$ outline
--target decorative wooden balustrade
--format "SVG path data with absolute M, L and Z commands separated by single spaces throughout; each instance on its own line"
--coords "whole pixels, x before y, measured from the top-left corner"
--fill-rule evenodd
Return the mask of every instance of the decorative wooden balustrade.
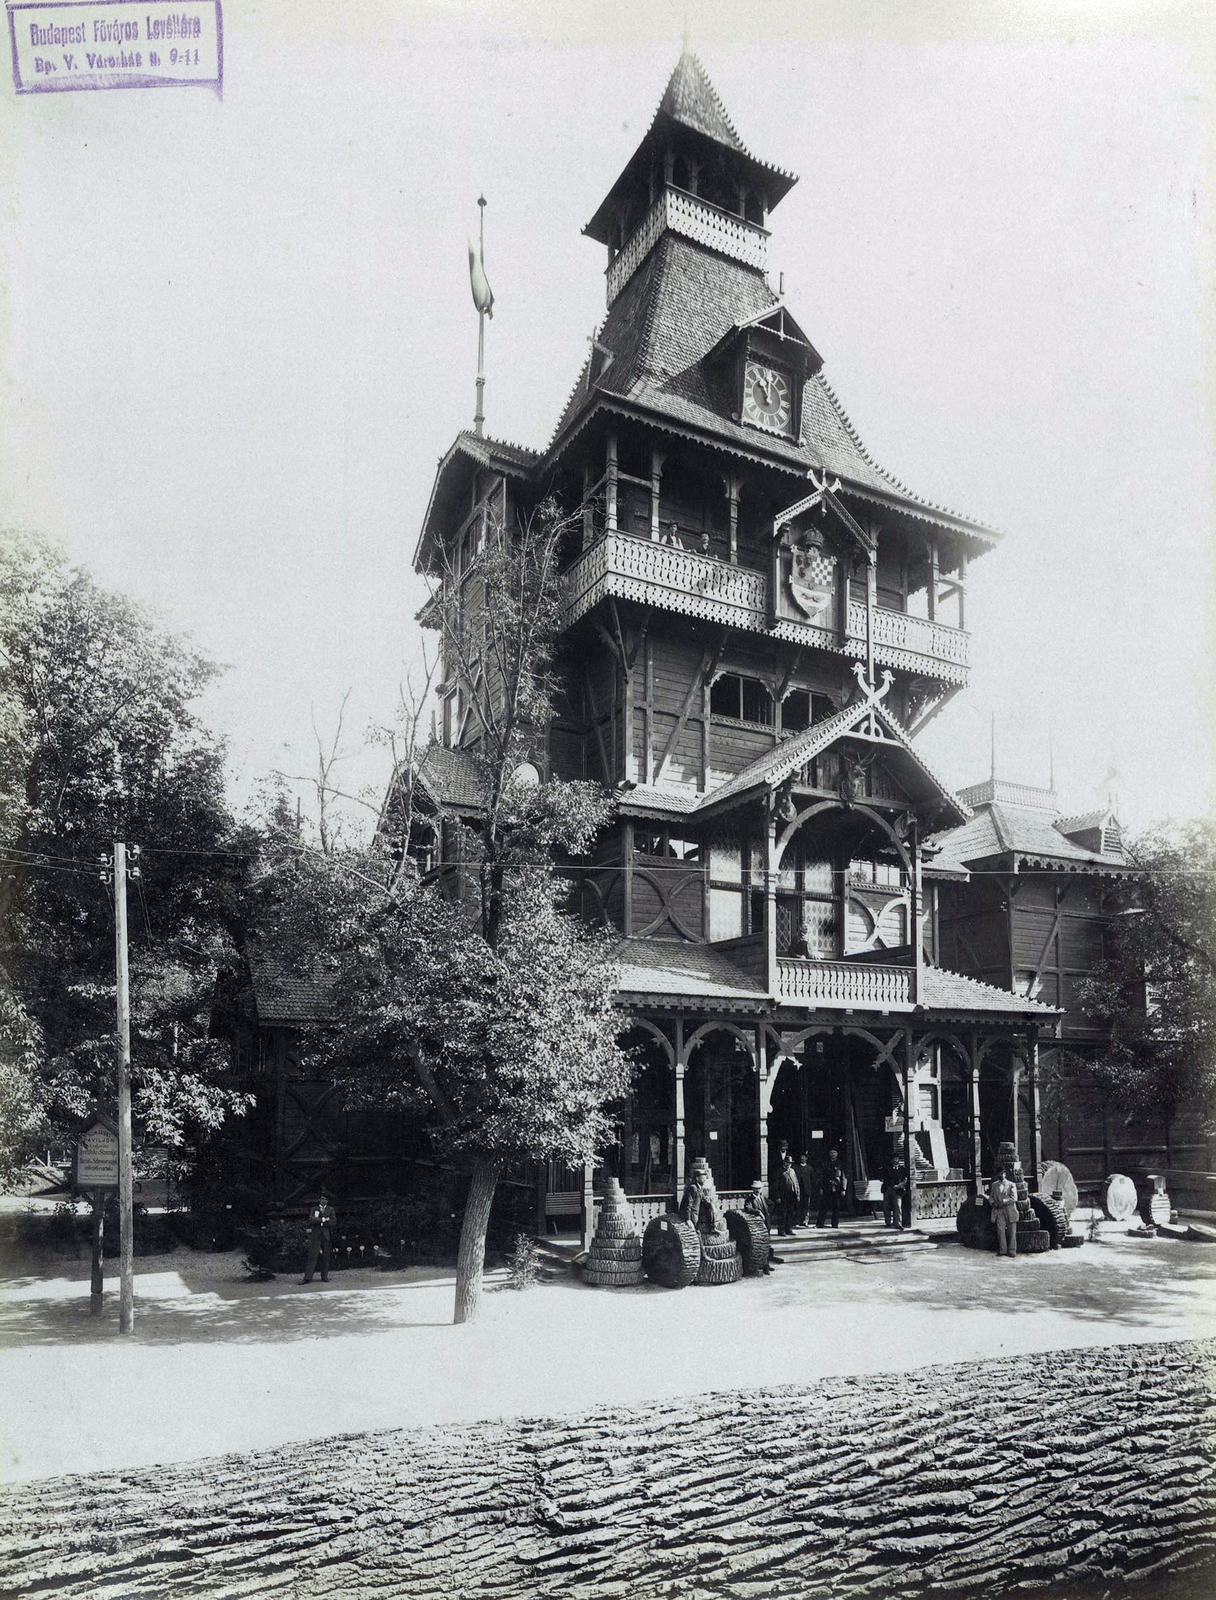
M 680 234 L 722 254 L 762 270 L 766 267 L 768 230 L 687 192 L 668 186 L 657 198 L 644 219 L 609 265 L 606 276 L 607 302 L 610 306 L 663 232 L 668 230 Z
M 626 1196 L 635 1223 L 641 1232 L 653 1218 L 664 1216 L 678 1204 L 677 1198 L 672 1195 L 648 1194 Z M 742 1210 L 749 1191 L 742 1190 L 718 1190 L 718 1197 L 724 1210 Z M 597 1192 L 594 1197 L 593 1210 L 597 1219 L 602 1202 L 602 1195 Z
M 903 613 L 876 607 L 874 611 L 874 640 L 876 661 L 910 670 L 920 670 L 926 658 L 937 664 L 936 676 L 951 681 L 966 682 L 969 659 L 969 635 L 963 630 Z M 847 615 L 847 634 L 852 653 L 864 654 L 866 626 L 866 608 L 863 602 L 849 601 Z
M 780 958 L 777 963 L 777 998 L 780 1002 L 817 1006 L 886 1010 L 911 1010 L 911 969 L 907 967 L 789 958 Z
M 613 595 L 726 626 L 779 637 L 806 646 L 860 657 L 865 649 L 865 606 L 850 601 L 845 638 L 833 630 L 783 619 L 770 629 L 767 575 L 668 543 L 618 531 L 601 535 L 565 573 L 565 623 L 570 625 L 604 599 Z M 928 675 L 942 682 L 967 682 L 969 637 L 965 631 L 877 607 L 874 612 L 876 662 Z

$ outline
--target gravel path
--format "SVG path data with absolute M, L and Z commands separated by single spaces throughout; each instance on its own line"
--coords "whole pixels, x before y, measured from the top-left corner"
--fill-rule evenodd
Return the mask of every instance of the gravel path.
M 53 1479 L 0 1491 L 0 1595 L 116 1600 L 265 1596 L 334 1600 L 649 1599 L 710 1600 L 918 1596 L 1093 1595 L 1209 1596 L 1215 1556 L 1216 1341 L 1140 1344 L 932 1367 L 891 1375 L 829 1378 L 809 1386 L 701 1395 L 563 1420 L 525 1420 L 352 1435 L 168 1467 Z

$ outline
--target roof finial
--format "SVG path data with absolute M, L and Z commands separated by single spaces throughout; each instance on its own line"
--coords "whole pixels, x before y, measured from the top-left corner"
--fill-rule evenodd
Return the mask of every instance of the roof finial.
M 484 270 L 484 223 L 486 200 L 483 194 L 478 198 L 479 214 L 479 242 L 476 254 L 470 241 L 469 246 L 469 264 L 472 295 L 479 318 L 478 355 L 474 433 L 480 437 L 484 432 L 484 331 L 485 317 L 492 316 L 493 294 Z

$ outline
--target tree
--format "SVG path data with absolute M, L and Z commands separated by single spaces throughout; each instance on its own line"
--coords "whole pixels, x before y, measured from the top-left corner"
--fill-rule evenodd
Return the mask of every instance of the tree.
M 1161 825 L 1136 840 L 1129 851 L 1139 874 L 1135 892 L 1118 918 L 1104 959 L 1083 984 L 1080 999 L 1086 1011 L 1109 1029 L 1109 1040 L 1090 1067 L 1115 1104 L 1127 1114 L 1160 1114 L 1168 1126 L 1183 1105 L 1199 1109 L 1210 1128 L 1216 1126 L 1216 820 L 1209 818 L 1178 825 Z
M 631 1065 L 617 1043 L 622 1020 L 616 1008 L 613 941 L 572 914 L 558 860 L 585 852 L 610 813 L 612 799 L 592 784 L 537 780 L 555 678 L 554 647 L 558 622 L 558 553 L 569 527 L 550 505 L 510 526 L 491 520 L 471 571 L 448 572 L 436 608 L 449 674 L 458 677 L 472 719 L 466 754 L 482 801 L 475 825 L 445 820 L 448 840 L 460 835 L 459 861 L 420 879 L 409 871 L 414 764 L 398 773 L 382 815 L 377 852 L 301 853 L 292 840 L 269 841 L 260 919 L 277 945 L 326 981 L 334 1002 L 329 1024 L 312 1042 L 350 1093 L 373 1103 L 396 1102 L 427 1116 L 438 1150 L 471 1173 L 458 1254 L 455 1322 L 472 1320 L 479 1305 L 490 1207 L 502 1172 L 523 1160 L 591 1161 L 613 1134 L 605 1106 L 628 1090 Z
M 185 641 L 165 632 L 131 601 L 110 593 L 40 541 L 8 535 L 0 540 L 0 848 L 0 1060 L 26 1132 L 53 1133 L 113 1094 L 115 1001 L 112 904 L 99 867 L 118 837 L 141 846 L 141 877 L 131 890 L 131 972 L 135 1114 L 147 1135 L 178 1150 L 246 1103 L 227 1083 L 224 1052 L 208 1035 L 208 1015 L 217 967 L 230 958 L 242 865 L 223 791 L 223 750 L 197 719 L 192 705 L 217 669 Z

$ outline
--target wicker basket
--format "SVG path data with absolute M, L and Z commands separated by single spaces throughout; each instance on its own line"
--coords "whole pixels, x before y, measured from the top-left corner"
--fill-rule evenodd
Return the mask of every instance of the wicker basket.
M 685 1287 L 694 1281 L 701 1263 L 701 1242 L 696 1228 L 684 1222 L 673 1212 L 656 1219 L 647 1226 L 642 1243 L 642 1259 L 645 1277 L 665 1287 L 676 1289 Z

